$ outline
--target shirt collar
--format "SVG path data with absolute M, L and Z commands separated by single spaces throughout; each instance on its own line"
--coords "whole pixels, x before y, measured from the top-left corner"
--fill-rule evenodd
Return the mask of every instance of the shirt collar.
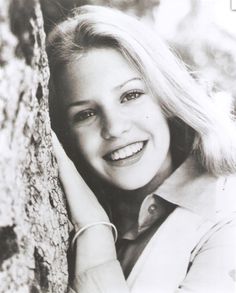
M 206 219 L 210 219 L 215 215 L 216 209 L 216 193 L 223 189 L 226 182 L 225 178 L 219 178 L 203 170 L 193 157 L 191 155 L 187 160 L 169 176 L 157 189 L 154 193 L 147 196 L 142 202 L 139 213 L 138 220 L 129 231 L 123 234 L 120 238 L 131 239 L 135 239 L 140 234 L 146 230 L 156 221 L 166 213 L 168 215 L 173 207 L 177 205 L 192 211 L 197 214 L 206 218 Z M 149 208 L 155 205 L 160 209 L 155 211 L 151 214 Z M 169 206 L 165 204 L 165 201 L 170 202 Z
M 165 180 L 161 186 L 154 192 L 164 199 L 170 202 L 179 206 L 190 210 L 200 215 L 209 219 L 215 214 L 216 208 L 216 195 L 219 191 L 223 189 L 226 179 L 222 177 L 217 177 L 205 171 L 201 167 L 191 155 L 174 173 Z

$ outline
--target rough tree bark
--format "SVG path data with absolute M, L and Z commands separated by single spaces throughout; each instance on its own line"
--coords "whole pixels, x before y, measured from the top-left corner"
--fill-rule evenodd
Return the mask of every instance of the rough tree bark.
M 0 0 L 0 153 L 0 288 L 0 292 L 58 292 L 67 292 L 68 274 L 66 252 L 68 245 L 68 219 L 65 207 L 65 200 L 58 181 L 58 173 L 55 159 L 52 153 L 47 97 L 48 93 L 47 83 L 49 75 L 47 59 L 45 52 L 45 37 L 43 29 L 43 23 L 40 6 L 37 0 Z

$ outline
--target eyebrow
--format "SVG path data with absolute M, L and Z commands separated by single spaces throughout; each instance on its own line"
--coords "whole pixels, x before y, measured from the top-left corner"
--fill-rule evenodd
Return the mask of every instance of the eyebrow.
M 67 105 L 66 106 L 67 109 L 71 108 L 69 107 L 84 105 L 89 103 L 89 100 L 83 100 L 81 101 L 76 101 L 71 103 Z
M 71 107 L 83 105 L 89 104 L 90 101 L 88 100 L 83 100 L 79 101 L 76 101 L 71 103 L 67 105 L 66 106 L 67 109 L 71 108 Z M 130 82 L 133 81 L 137 80 L 141 81 L 142 79 L 139 77 L 135 77 L 133 78 L 132 78 L 128 80 L 127 80 L 121 84 L 114 87 L 114 90 L 119 89 L 120 89 Z
M 114 89 L 120 89 L 126 85 L 128 83 L 132 81 L 139 80 L 139 81 L 143 80 L 139 77 L 136 77 L 132 78 L 115 87 Z

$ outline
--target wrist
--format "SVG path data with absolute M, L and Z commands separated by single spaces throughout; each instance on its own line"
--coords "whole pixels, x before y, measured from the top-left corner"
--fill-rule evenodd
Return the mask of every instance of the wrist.
M 83 201 L 78 207 L 79 203 L 75 206 L 70 208 L 71 218 L 71 220 L 76 229 L 80 229 L 86 225 L 96 222 L 103 221 L 110 222 L 108 215 L 96 199 L 95 200 L 91 202 L 88 204 L 83 204 Z M 89 195 L 86 196 L 89 197 Z
M 88 217 L 83 217 L 83 219 L 82 220 L 80 215 L 80 217 L 72 217 L 71 221 L 74 227 L 75 231 L 77 231 L 88 225 L 98 222 L 106 222 L 110 223 L 110 220 L 105 212 L 93 212 L 95 213 L 90 212 L 89 213 Z
M 97 225 L 88 229 L 77 238 L 75 243 L 76 249 L 76 273 L 79 274 L 93 267 L 98 266 L 105 263 L 116 259 L 116 253 L 114 239 L 113 234 L 110 228 L 104 225 Z
M 78 238 L 89 229 L 91 229 L 95 227 L 100 225 L 104 225 L 105 226 L 111 230 L 112 230 L 114 238 L 114 242 L 116 242 L 118 237 L 118 232 L 115 226 L 115 225 L 108 221 L 97 221 L 99 222 L 94 222 L 86 225 L 81 228 L 76 229 L 76 226 L 75 229 L 75 234 L 72 240 L 72 241 L 71 245 L 73 249 L 73 247 L 77 238 Z

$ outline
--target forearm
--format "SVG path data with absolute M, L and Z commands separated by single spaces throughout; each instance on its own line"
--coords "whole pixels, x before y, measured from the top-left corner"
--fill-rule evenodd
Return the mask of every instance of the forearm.
M 125 293 L 129 292 L 122 270 L 119 263 L 116 259 L 116 253 L 113 235 L 110 226 L 99 224 L 86 229 L 77 237 L 75 251 L 76 260 L 75 261 L 75 277 L 70 292 L 83 293 L 96 293 L 100 292 L 105 293 Z M 110 222 L 107 215 L 95 196 L 77 171 L 72 161 L 68 158 L 55 135 L 53 133 L 53 144 L 58 163 L 60 177 L 66 194 L 69 207 L 70 207 L 71 219 L 73 223 L 79 230 L 88 225 L 99 222 Z
M 76 245 L 76 263 L 75 272 L 77 275 L 83 273 L 89 269 L 99 265 L 116 259 L 116 254 L 113 235 L 111 229 L 104 225 L 97 225 L 87 229 L 81 234 L 77 240 Z
M 109 227 L 102 225 L 97 225 L 97 226 L 87 229 L 84 233 L 80 235 L 77 241 L 76 251 L 75 278 L 73 284 L 73 288 L 75 292 L 86 293 L 108 292 L 111 293 L 128 293 L 129 291 L 122 271 L 119 263 L 116 258 L 116 254 L 113 235 Z

